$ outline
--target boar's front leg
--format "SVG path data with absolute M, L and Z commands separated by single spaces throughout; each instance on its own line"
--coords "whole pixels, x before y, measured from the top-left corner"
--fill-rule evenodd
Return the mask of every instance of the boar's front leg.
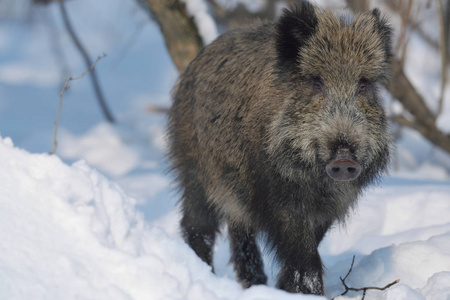
M 278 278 L 277 287 L 286 291 L 295 293 L 314 294 L 323 295 L 324 291 L 323 280 L 322 276 L 323 272 L 321 259 L 317 249 L 319 240 L 316 236 L 317 232 L 316 228 L 312 228 L 311 223 L 307 220 L 303 220 L 291 216 L 279 222 L 276 230 L 271 233 L 277 255 L 282 265 Z
M 245 289 L 253 285 L 262 284 L 266 284 L 267 278 L 263 269 L 263 261 L 256 242 L 255 234 L 250 230 L 236 224 L 229 224 L 229 233 L 231 248 L 232 260 L 236 274 L 238 280 Z

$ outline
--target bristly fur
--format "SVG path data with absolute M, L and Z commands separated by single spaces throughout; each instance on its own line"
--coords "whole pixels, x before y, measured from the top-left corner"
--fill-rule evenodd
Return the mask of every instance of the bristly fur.
M 318 21 L 314 11 L 314 7 L 310 3 L 306 2 L 301 5 L 294 6 L 291 10 L 284 9 L 282 15 L 276 25 L 276 30 L 277 34 L 276 41 L 276 48 L 278 55 L 278 60 L 279 68 L 284 70 L 285 69 L 294 66 L 298 58 L 298 51 L 306 42 L 310 36 L 314 34 Z
M 340 17 L 325 11 L 316 10 L 319 20 L 316 33 L 308 40 L 307 47 L 303 47 L 299 52 L 299 68 L 304 76 L 320 73 L 332 71 L 329 77 L 338 78 L 341 76 L 351 76 L 356 79 L 363 77 L 369 80 L 377 81 L 384 80 L 390 65 L 391 52 L 390 47 L 391 32 L 384 19 L 380 18 L 378 10 L 356 15 L 350 24 L 343 23 Z M 325 58 L 338 67 L 328 68 L 323 64 Z M 344 74 L 338 73 L 345 70 Z
M 365 187 L 374 182 L 381 173 L 385 172 L 389 159 L 390 139 L 385 115 L 378 96 L 378 85 L 388 79 L 391 54 L 390 45 L 391 30 L 378 10 L 344 18 L 303 1 L 300 6 L 286 11 L 276 23 L 264 22 L 226 33 L 204 49 L 181 76 L 173 94 L 174 102 L 169 114 L 169 156 L 182 193 L 182 214 L 181 227 L 185 240 L 204 261 L 212 265 L 214 243 L 221 224 L 228 223 L 233 261 L 238 279 L 244 287 L 265 283 L 266 279 L 255 236 L 262 233 L 281 264 L 277 287 L 292 292 L 323 294 L 322 265 L 317 248 L 324 235 L 333 223 L 343 221 Z M 361 174 L 353 181 L 336 181 L 326 174 L 326 167 L 342 148 L 347 150 L 356 164 L 361 165 Z

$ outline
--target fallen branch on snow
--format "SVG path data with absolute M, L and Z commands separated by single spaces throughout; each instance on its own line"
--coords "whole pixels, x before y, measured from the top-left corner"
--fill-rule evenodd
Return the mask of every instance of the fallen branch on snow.
M 343 285 L 344 285 L 345 291 L 339 295 L 331 299 L 333 300 L 337 297 L 346 295 L 349 291 L 353 291 L 357 292 L 359 291 L 363 291 L 363 295 L 361 299 L 361 300 L 365 300 L 366 291 L 372 289 L 383 291 L 400 282 L 400 278 L 390 283 L 383 287 L 367 287 L 357 288 L 349 287 L 346 283 L 345 281 L 351 272 L 352 271 L 355 259 L 354 255 L 352 261 L 350 268 L 348 272 L 344 278 L 340 277 L 340 279 Z

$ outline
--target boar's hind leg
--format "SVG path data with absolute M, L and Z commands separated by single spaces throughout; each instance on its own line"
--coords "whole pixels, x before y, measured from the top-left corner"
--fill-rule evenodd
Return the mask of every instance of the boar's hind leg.
M 207 203 L 205 194 L 202 186 L 197 182 L 192 182 L 193 178 L 190 178 L 190 184 L 184 185 L 184 190 L 182 202 L 183 215 L 181 221 L 181 228 L 186 242 L 195 252 L 201 259 L 213 267 L 213 251 L 216 235 L 219 230 L 219 221 L 213 208 Z
M 231 259 L 233 263 L 236 274 L 238 280 L 245 289 L 253 285 L 262 284 L 266 284 L 267 278 L 263 269 L 263 261 L 256 243 L 255 234 L 233 225 L 229 225 L 229 233 L 232 258 Z

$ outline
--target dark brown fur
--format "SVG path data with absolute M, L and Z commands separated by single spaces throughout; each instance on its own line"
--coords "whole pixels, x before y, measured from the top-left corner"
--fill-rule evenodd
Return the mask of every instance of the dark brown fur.
M 343 220 L 363 188 L 385 170 L 389 155 L 389 142 L 385 117 L 377 95 L 377 84 L 387 78 L 390 55 L 390 30 L 377 10 L 356 16 L 351 20 L 303 3 L 300 7 L 288 11 L 275 23 L 262 23 L 226 33 L 204 49 L 181 76 L 174 90 L 174 101 L 169 118 L 170 158 L 182 191 L 183 218 L 181 222 L 184 238 L 202 259 L 212 265 L 213 245 L 221 223 L 228 222 L 233 260 L 238 279 L 244 287 L 266 283 L 262 262 L 255 240 L 255 234 L 261 233 L 274 250 L 281 265 L 277 286 L 291 292 L 323 294 L 322 265 L 317 248 L 325 233 L 334 222 Z M 361 166 L 361 173 L 355 180 L 337 181 L 328 176 L 325 168 L 343 149 L 348 152 L 351 161 Z

